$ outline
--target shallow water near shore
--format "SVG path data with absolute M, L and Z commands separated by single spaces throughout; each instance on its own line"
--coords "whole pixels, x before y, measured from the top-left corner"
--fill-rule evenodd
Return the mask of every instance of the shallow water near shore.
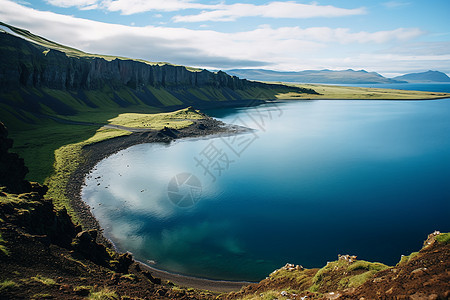
M 130 147 L 100 162 L 87 178 L 82 196 L 105 231 L 105 235 L 113 241 L 119 250 L 132 252 L 135 257 L 158 268 L 172 272 L 214 279 L 243 280 L 261 280 L 272 271 L 288 262 L 309 267 L 320 267 L 337 258 L 337 254 L 355 254 L 361 259 L 381 262 L 392 265 L 399 261 L 400 255 L 419 250 L 427 234 L 435 230 L 450 231 L 450 187 L 450 99 L 427 101 L 367 101 L 349 100 L 285 102 L 248 108 L 215 110 L 207 112 L 225 122 L 254 128 L 255 132 L 229 137 L 179 140 L 170 145 L 144 144 Z

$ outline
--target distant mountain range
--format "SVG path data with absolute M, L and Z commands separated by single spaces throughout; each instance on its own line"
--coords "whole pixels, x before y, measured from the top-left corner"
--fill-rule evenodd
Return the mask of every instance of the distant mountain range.
M 450 82 L 450 77 L 449 77 L 444 73 L 438 71 L 434 71 L 430 70 L 429 71 L 420 73 L 413 73 L 407 74 L 393 78 L 394 80 L 398 80 L 405 81 L 412 83 L 417 82 Z
M 368 72 L 364 70 L 355 71 L 351 69 L 339 71 L 327 70 L 311 70 L 296 72 L 281 72 L 269 70 L 257 69 L 235 69 L 226 71 L 228 74 L 252 80 L 263 81 L 297 82 L 306 83 L 319 83 L 342 84 L 361 84 L 384 83 L 405 83 L 402 81 L 386 78 L 375 72 Z
M 380 83 L 384 84 L 395 83 L 420 82 L 445 82 L 450 81 L 450 78 L 444 73 L 436 71 L 430 71 L 422 73 L 410 74 L 405 75 L 394 78 L 387 78 L 375 72 L 368 72 L 364 70 L 360 70 L 356 71 L 351 69 L 339 71 L 327 70 L 310 70 L 295 72 L 280 72 L 271 70 L 257 69 L 234 69 L 226 71 L 228 74 L 251 80 L 264 81 L 289 82 L 312 83 L 345 84 L 375 84 Z

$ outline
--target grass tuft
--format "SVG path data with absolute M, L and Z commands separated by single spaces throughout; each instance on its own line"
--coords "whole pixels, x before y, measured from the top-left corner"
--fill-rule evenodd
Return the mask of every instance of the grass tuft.
M 39 282 L 43 284 L 48 286 L 52 286 L 57 284 L 56 281 L 50 278 L 45 277 L 41 275 L 37 275 L 33 277 L 30 278 L 33 280 L 37 282 Z
M 375 263 L 359 260 L 351 263 L 344 260 L 338 260 L 336 261 L 330 262 L 324 267 L 317 272 L 313 279 L 313 284 L 310 288 L 310 291 L 315 292 L 322 290 L 337 289 L 341 290 L 352 287 L 358 287 L 371 278 L 377 273 L 390 267 L 380 263 Z M 337 277 L 341 278 L 338 283 L 332 280 Z
M 435 237 L 436 241 L 440 242 L 438 243 L 446 244 L 450 243 L 450 233 L 442 233 L 440 234 Z
M 6 242 L 3 238 L 0 232 L 0 254 L 4 255 L 5 256 L 9 256 L 10 254 L 8 249 L 5 244 L 6 244 Z
M 39 294 L 34 294 L 31 299 L 53 299 L 55 298 L 51 295 L 46 293 L 37 293 Z
M 407 256 L 403 255 L 400 260 L 398 264 L 397 262 L 397 266 L 402 265 L 407 263 L 413 258 L 419 254 L 419 252 L 412 252 L 411 254 Z
M 19 285 L 15 282 L 11 280 L 5 280 L 2 282 L 0 282 L 0 292 L 9 290 L 13 288 L 18 286 Z
M 88 297 L 88 299 L 95 300 L 116 300 L 120 299 L 120 298 L 115 291 L 113 291 L 107 288 L 104 288 L 96 292 L 91 292 L 91 293 Z
M 372 271 L 380 271 L 384 270 L 388 268 L 389 267 L 385 265 L 380 263 L 374 263 L 361 260 L 360 260 L 351 264 L 347 269 L 347 271 L 363 270 Z
M 281 291 L 277 291 L 271 290 L 270 291 L 266 291 L 261 293 L 257 295 L 247 295 L 242 298 L 242 300 L 274 300 L 276 299 L 281 300 L 285 300 L 290 299 L 290 298 L 281 295 Z M 289 292 L 292 293 L 293 293 L 293 291 Z

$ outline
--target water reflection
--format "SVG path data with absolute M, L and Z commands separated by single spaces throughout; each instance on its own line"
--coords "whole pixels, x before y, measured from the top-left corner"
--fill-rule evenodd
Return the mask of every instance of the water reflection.
M 450 189 L 447 182 L 450 177 L 450 118 L 450 100 L 420 102 L 354 101 L 322 101 L 282 103 L 266 107 L 224 110 L 219 113 L 226 123 L 240 121 L 258 130 L 243 137 L 255 138 L 243 151 L 232 151 L 229 138 L 185 140 L 168 145 L 138 145 L 122 151 L 102 161 L 87 179 L 82 194 L 107 234 L 120 249 L 130 251 L 141 260 L 154 260 L 157 267 L 175 272 L 211 278 L 255 280 L 263 278 L 274 269 L 288 262 L 314 267 L 335 259 L 338 253 L 356 254 L 363 259 L 395 264 L 401 255 L 420 248 L 420 241 L 433 230 L 449 231 L 450 224 L 445 212 L 450 211 Z M 201 186 L 201 195 L 193 205 L 178 206 L 168 195 L 169 182 L 182 173 L 195 175 Z M 208 160 L 201 152 L 211 155 L 211 142 L 219 152 L 216 159 L 228 155 L 229 165 L 218 173 L 214 165 L 209 166 L 216 176 L 215 180 L 199 165 L 195 158 Z M 176 182 L 180 193 L 191 193 L 194 183 L 183 185 L 183 178 Z

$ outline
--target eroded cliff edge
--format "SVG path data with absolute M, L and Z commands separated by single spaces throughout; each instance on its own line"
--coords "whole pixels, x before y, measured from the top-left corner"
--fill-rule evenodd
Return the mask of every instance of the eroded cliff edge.
M 264 83 L 254 82 L 228 75 L 221 71 L 215 73 L 204 70 L 189 70 L 185 67 L 168 64 L 150 64 L 138 61 L 117 58 L 110 61 L 100 57 L 70 57 L 65 52 L 47 48 L 27 41 L 21 38 L 5 33 L 0 33 L 0 38 L 2 42 L 2 54 L 0 58 L 0 86 L 4 89 L 16 88 L 21 86 L 38 88 L 43 87 L 68 90 L 89 89 L 96 89 L 101 88 L 106 84 L 116 88 L 125 86 L 136 89 L 148 85 L 156 87 L 201 87 L 208 86 L 234 89 L 242 89 L 252 87 L 264 87 Z

